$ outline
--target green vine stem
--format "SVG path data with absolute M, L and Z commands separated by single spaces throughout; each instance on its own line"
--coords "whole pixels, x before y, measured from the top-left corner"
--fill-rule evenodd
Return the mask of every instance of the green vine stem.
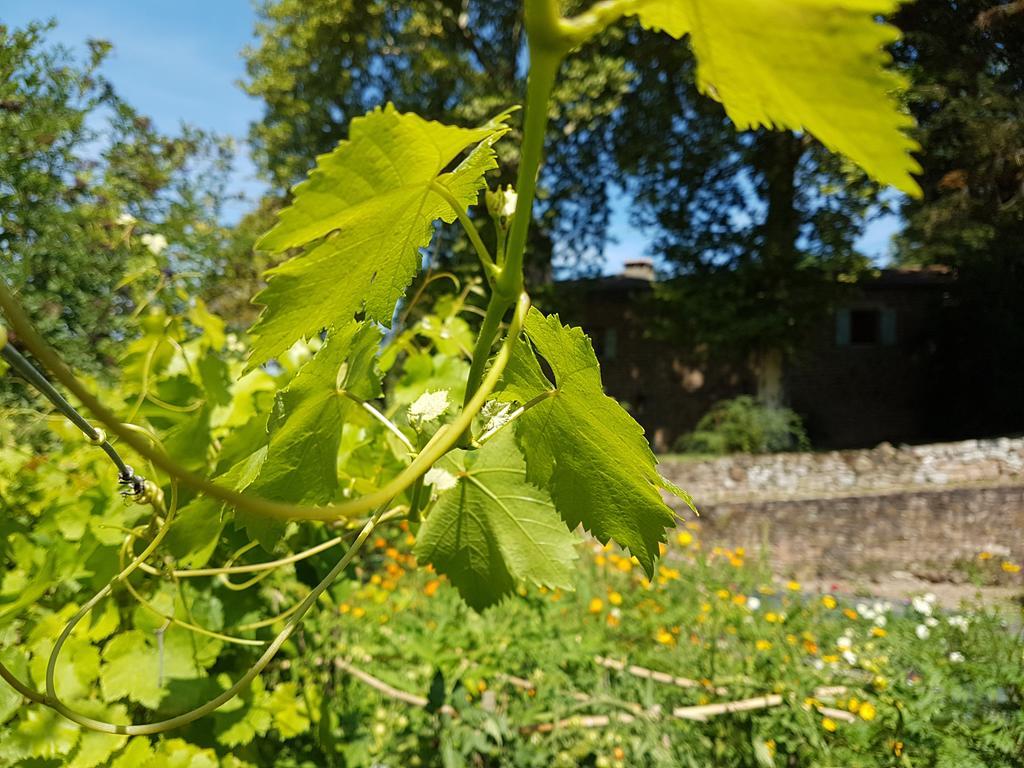
M 95 719 L 72 710 L 58 698 L 53 688 L 53 668 L 61 648 L 73 629 L 97 602 L 109 593 L 111 583 L 80 609 L 65 628 L 54 647 L 47 670 L 47 693 L 43 694 L 31 689 L 15 677 L 7 668 L 0 664 L 0 676 L 25 697 L 52 709 L 68 719 L 94 731 L 124 735 L 152 735 L 162 733 L 195 721 L 211 713 L 236 696 L 259 675 L 294 632 L 311 606 L 350 563 L 379 524 L 393 517 L 390 512 L 385 513 L 382 507 L 364 526 L 350 548 L 325 577 L 304 598 L 286 624 L 251 668 L 230 687 L 212 700 L 188 712 L 159 722 L 140 725 L 117 724 Z M 154 547 L 152 543 L 143 554 L 148 557 Z M 154 543 L 159 543 L 158 537 L 154 537 Z M 167 530 L 166 524 L 161 530 Z
M 454 420 L 440 428 L 413 461 L 393 479 L 376 491 L 351 501 L 321 506 L 297 505 L 273 501 L 236 491 L 213 482 L 183 467 L 165 453 L 155 449 L 124 424 L 83 385 L 37 332 L 4 282 L 0 279 L 0 306 L 18 337 L 37 359 L 111 431 L 137 452 L 166 473 L 196 490 L 251 513 L 284 520 L 334 521 L 343 518 L 355 518 L 369 513 L 401 494 L 457 444 L 496 387 L 511 355 L 512 345 L 520 334 L 530 302 L 528 294 L 520 293 L 515 316 L 506 338 L 481 386 Z

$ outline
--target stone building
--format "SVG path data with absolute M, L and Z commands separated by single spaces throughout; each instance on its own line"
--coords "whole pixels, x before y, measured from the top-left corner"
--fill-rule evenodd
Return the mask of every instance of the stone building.
M 947 395 L 937 377 L 938 331 L 954 280 L 945 271 L 885 269 L 858 283 L 795 355 L 781 365 L 781 401 L 803 417 L 812 443 L 816 448 L 867 447 L 883 442 L 910 443 L 950 437 L 935 420 Z M 650 338 L 645 320 L 655 282 L 655 270 L 648 260 L 628 262 L 622 275 L 558 283 L 555 303 L 565 320 L 583 326 L 591 337 L 601 364 L 607 392 L 621 401 L 646 430 L 656 450 L 667 451 L 719 400 L 756 392 L 758 384 L 754 373 L 745 361 L 716 360 L 714 353 L 700 355 L 684 340 Z

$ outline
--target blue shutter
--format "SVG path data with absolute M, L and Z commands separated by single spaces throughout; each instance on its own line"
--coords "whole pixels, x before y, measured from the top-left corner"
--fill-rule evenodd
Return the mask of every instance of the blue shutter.
M 883 346 L 894 346 L 897 342 L 897 319 L 896 310 L 887 308 L 881 311 L 881 329 L 880 338 Z
M 617 357 L 617 351 L 618 341 L 616 328 L 608 328 L 605 333 L 604 340 L 604 357 L 608 360 L 615 360 Z
M 836 311 L 836 342 L 837 346 L 849 346 L 851 343 L 851 322 L 850 311 L 847 307 Z

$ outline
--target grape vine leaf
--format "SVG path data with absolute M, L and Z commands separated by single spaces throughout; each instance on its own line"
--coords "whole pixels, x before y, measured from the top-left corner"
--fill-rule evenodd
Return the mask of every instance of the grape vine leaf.
M 107 764 L 109 757 L 127 742 L 127 736 L 83 730 L 77 748 L 72 756 L 65 764 L 67 768 L 92 768 Z M 77 703 L 77 708 L 85 714 L 91 717 L 121 724 L 129 721 L 126 707 L 122 705 L 105 706 L 95 701 Z
M 202 567 L 213 554 L 224 526 L 223 510 L 224 504 L 220 500 L 201 494 L 180 510 L 165 539 L 165 545 L 173 556 L 178 559 L 180 564 L 190 567 Z M 255 479 L 267 455 L 267 446 L 263 446 L 241 460 L 213 479 L 220 485 L 243 492 Z M 240 510 L 237 514 L 244 517 Z
M 156 709 L 164 693 L 159 681 L 157 671 L 160 661 L 156 649 L 149 644 L 144 633 L 138 630 L 131 630 L 117 635 L 108 642 L 103 651 L 104 664 L 100 676 L 101 688 L 104 700 L 110 702 L 126 697 L 151 709 Z
M 517 439 L 525 455 L 528 480 L 549 490 L 560 515 L 571 529 L 581 524 L 605 544 L 610 538 L 629 550 L 651 576 L 659 543 L 665 541 L 665 529 L 675 525 L 674 513 L 663 501 L 658 488 L 683 493 L 658 475 L 655 458 L 638 423 L 614 400 L 603 393 L 599 364 L 589 340 L 580 328 L 563 326 L 557 315 L 546 317 L 532 308 L 525 323 L 526 335 L 554 373 L 554 386 L 545 375 L 528 343 L 519 341 L 504 376 L 506 385 L 499 397 L 507 401 L 525 403 L 542 398 L 515 421 Z M 681 497 L 690 505 L 689 496 Z
M 419 249 L 430 244 L 434 221 L 453 222 L 457 214 L 435 188 L 444 187 L 465 207 L 476 203 L 485 172 L 497 167 L 492 145 L 508 131 L 506 111 L 478 129 L 467 129 L 428 121 L 414 114 L 402 114 L 389 104 L 351 122 L 349 137 L 333 151 L 320 156 L 308 179 L 294 188 L 294 202 L 280 214 L 278 223 L 256 244 L 256 249 L 277 253 L 309 245 L 307 252 L 268 271 L 268 286 L 253 299 L 265 308 L 250 331 L 256 336 L 248 364 L 251 368 L 286 350 L 300 337 L 308 337 L 331 325 L 347 323 L 362 309 L 370 319 L 389 325 L 395 306 L 420 265 Z M 472 151 L 453 171 L 444 170 L 470 147 Z
M 448 576 L 470 606 L 479 610 L 497 602 L 522 582 L 553 588 L 571 589 L 577 541 L 557 516 L 547 493 L 527 482 L 525 463 L 509 430 L 499 432 L 477 451 L 453 451 L 439 466 L 453 472 L 458 477 L 455 487 L 443 493 L 437 505 L 420 529 L 414 551 L 419 561 L 431 563 L 438 572 Z
M 381 378 L 376 369 L 376 355 L 382 336 L 381 330 L 376 324 L 351 322 L 331 333 L 319 351 L 304 364 L 290 384 L 280 392 L 269 425 L 270 436 L 266 457 L 249 489 L 255 495 L 274 500 L 308 504 L 320 504 L 333 500 L 339 490 L 338 461 L 342 429 L 358 405 L 341 392 L 346 391 L 366 401 L 381 396 Z M 272 549 L 285 523 L 238 510 L 236 516 L 265 548 Z
M 899 39 L 897 28 L 877 22 L 874 17 L 894 12 L 901 0 L 762 0 L 753 4 L 746 0 L 637 0 L 635 11 L 644 27 L 663 30 L 677 39 L 687 34 L 698 62 L 697 78 L 700 89 L 722 103 L 733 122 L 742 130 L 762 126 L 808 131 L 830 149 L 849 158 L 877 181 L 891 185 L 913 196 L 921 196 L 920 187 L 910 174 L 922 171 L 910 153 L 920 148 L 905 132 L 914 122 L 900 107 L 896 94 L 907 87 L 904 76 L 885 67 L 891 59 L 883 48 Z

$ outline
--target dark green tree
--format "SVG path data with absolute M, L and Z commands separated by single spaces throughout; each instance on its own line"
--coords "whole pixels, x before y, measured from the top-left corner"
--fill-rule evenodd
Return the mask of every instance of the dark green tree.
M 947 266 L 957 277 L 947 318 L 935 381 L 945 385 L 935 390 L 937 419 L 951 433 L 1003 433 L 1024 429 L 1024 240 L 1024 22 L 1019 3 L 995 3 L 988 0 L 937 0 L 904 6 L 894 19 L 906 36 L 894 54 L 914 80 L 908 103 L 919 124 L 918 139 L 923 146 L 922 201 L 908 201 L 902 206 L 907 225 L 898 243 L 898 256 L 903 263 Z
M 164 135 L 120 98 L 99 71 L 111 45 L 90 40 L 85 61 L 46 39 L 52 25 L 33 23 L 20 30 L 0 26 L 0 275 L 15 289 L 47 335 L 74 364 L 95 369 L 110 361 L 111 343 L 130 331 L 130 316 L 152 301 L 174 304 L 182 300 L 179 290 L 200 285 L 202 277 L 215 271 L 226 233 L 217 220 L 231 154 L 228 144 L 188 127 L 176 138 Z
M 333 148 L 345 135 L 350 120 L 389 100 L 403 111 L 415 111 L 428 118 L 468 125 L 479 123 L 524 98 L 526 66 L 519 0 L 417 0 L 401 4 L 378 0 L 267 0 L 260 8 L 256 44 L 246 51 L 248 75 L 246 91 L 264 102 L 264 116 L 250 131 L 256 162 L 277 200 L 312 167 L 316 156 Z M 529 254 L 534 271 L 546 272 L 552 262 L 572 267 L 594 267 L 603 248 L 609 215 L 609 200 L 616 174 L 609 150 L 613 119 L 634 78 L 624 57 L 601 52 L 595 43 L 565 65 L 571 70 L 562 80 L 553 109 L 551 131 L 560 137 L 544 171 L 538 221 Z M 513 183 L 517 169 L 516 140 L 502 144 L 500 184 Z M 441 255 L 450 259 L 467 251 L 461 238 L 444 248 Z M 489 226 L 484 215 L 479 225 Z
M 869 263 L 853 246 L 869 217 L 879 209 L 878 186 L 809 136 L 766 129 L 737 133 L 719 104 L 696 90 L 692 53 L 636 29 L 622 41 L 635 53 L 636 82 L 624 102 L 628 116 L 615 130 L 617 159 L 636 202 L 634 218 L 654 233 L 653 254 L 661 260 L 670 279 L 658 285 L 656 313 L 666 333 L 718 355 L 750 360 L 759 374 L 762 395 L 777 399 L 782 356 L 793 353 L 844 287 L 836 276 L 856 273 Z

